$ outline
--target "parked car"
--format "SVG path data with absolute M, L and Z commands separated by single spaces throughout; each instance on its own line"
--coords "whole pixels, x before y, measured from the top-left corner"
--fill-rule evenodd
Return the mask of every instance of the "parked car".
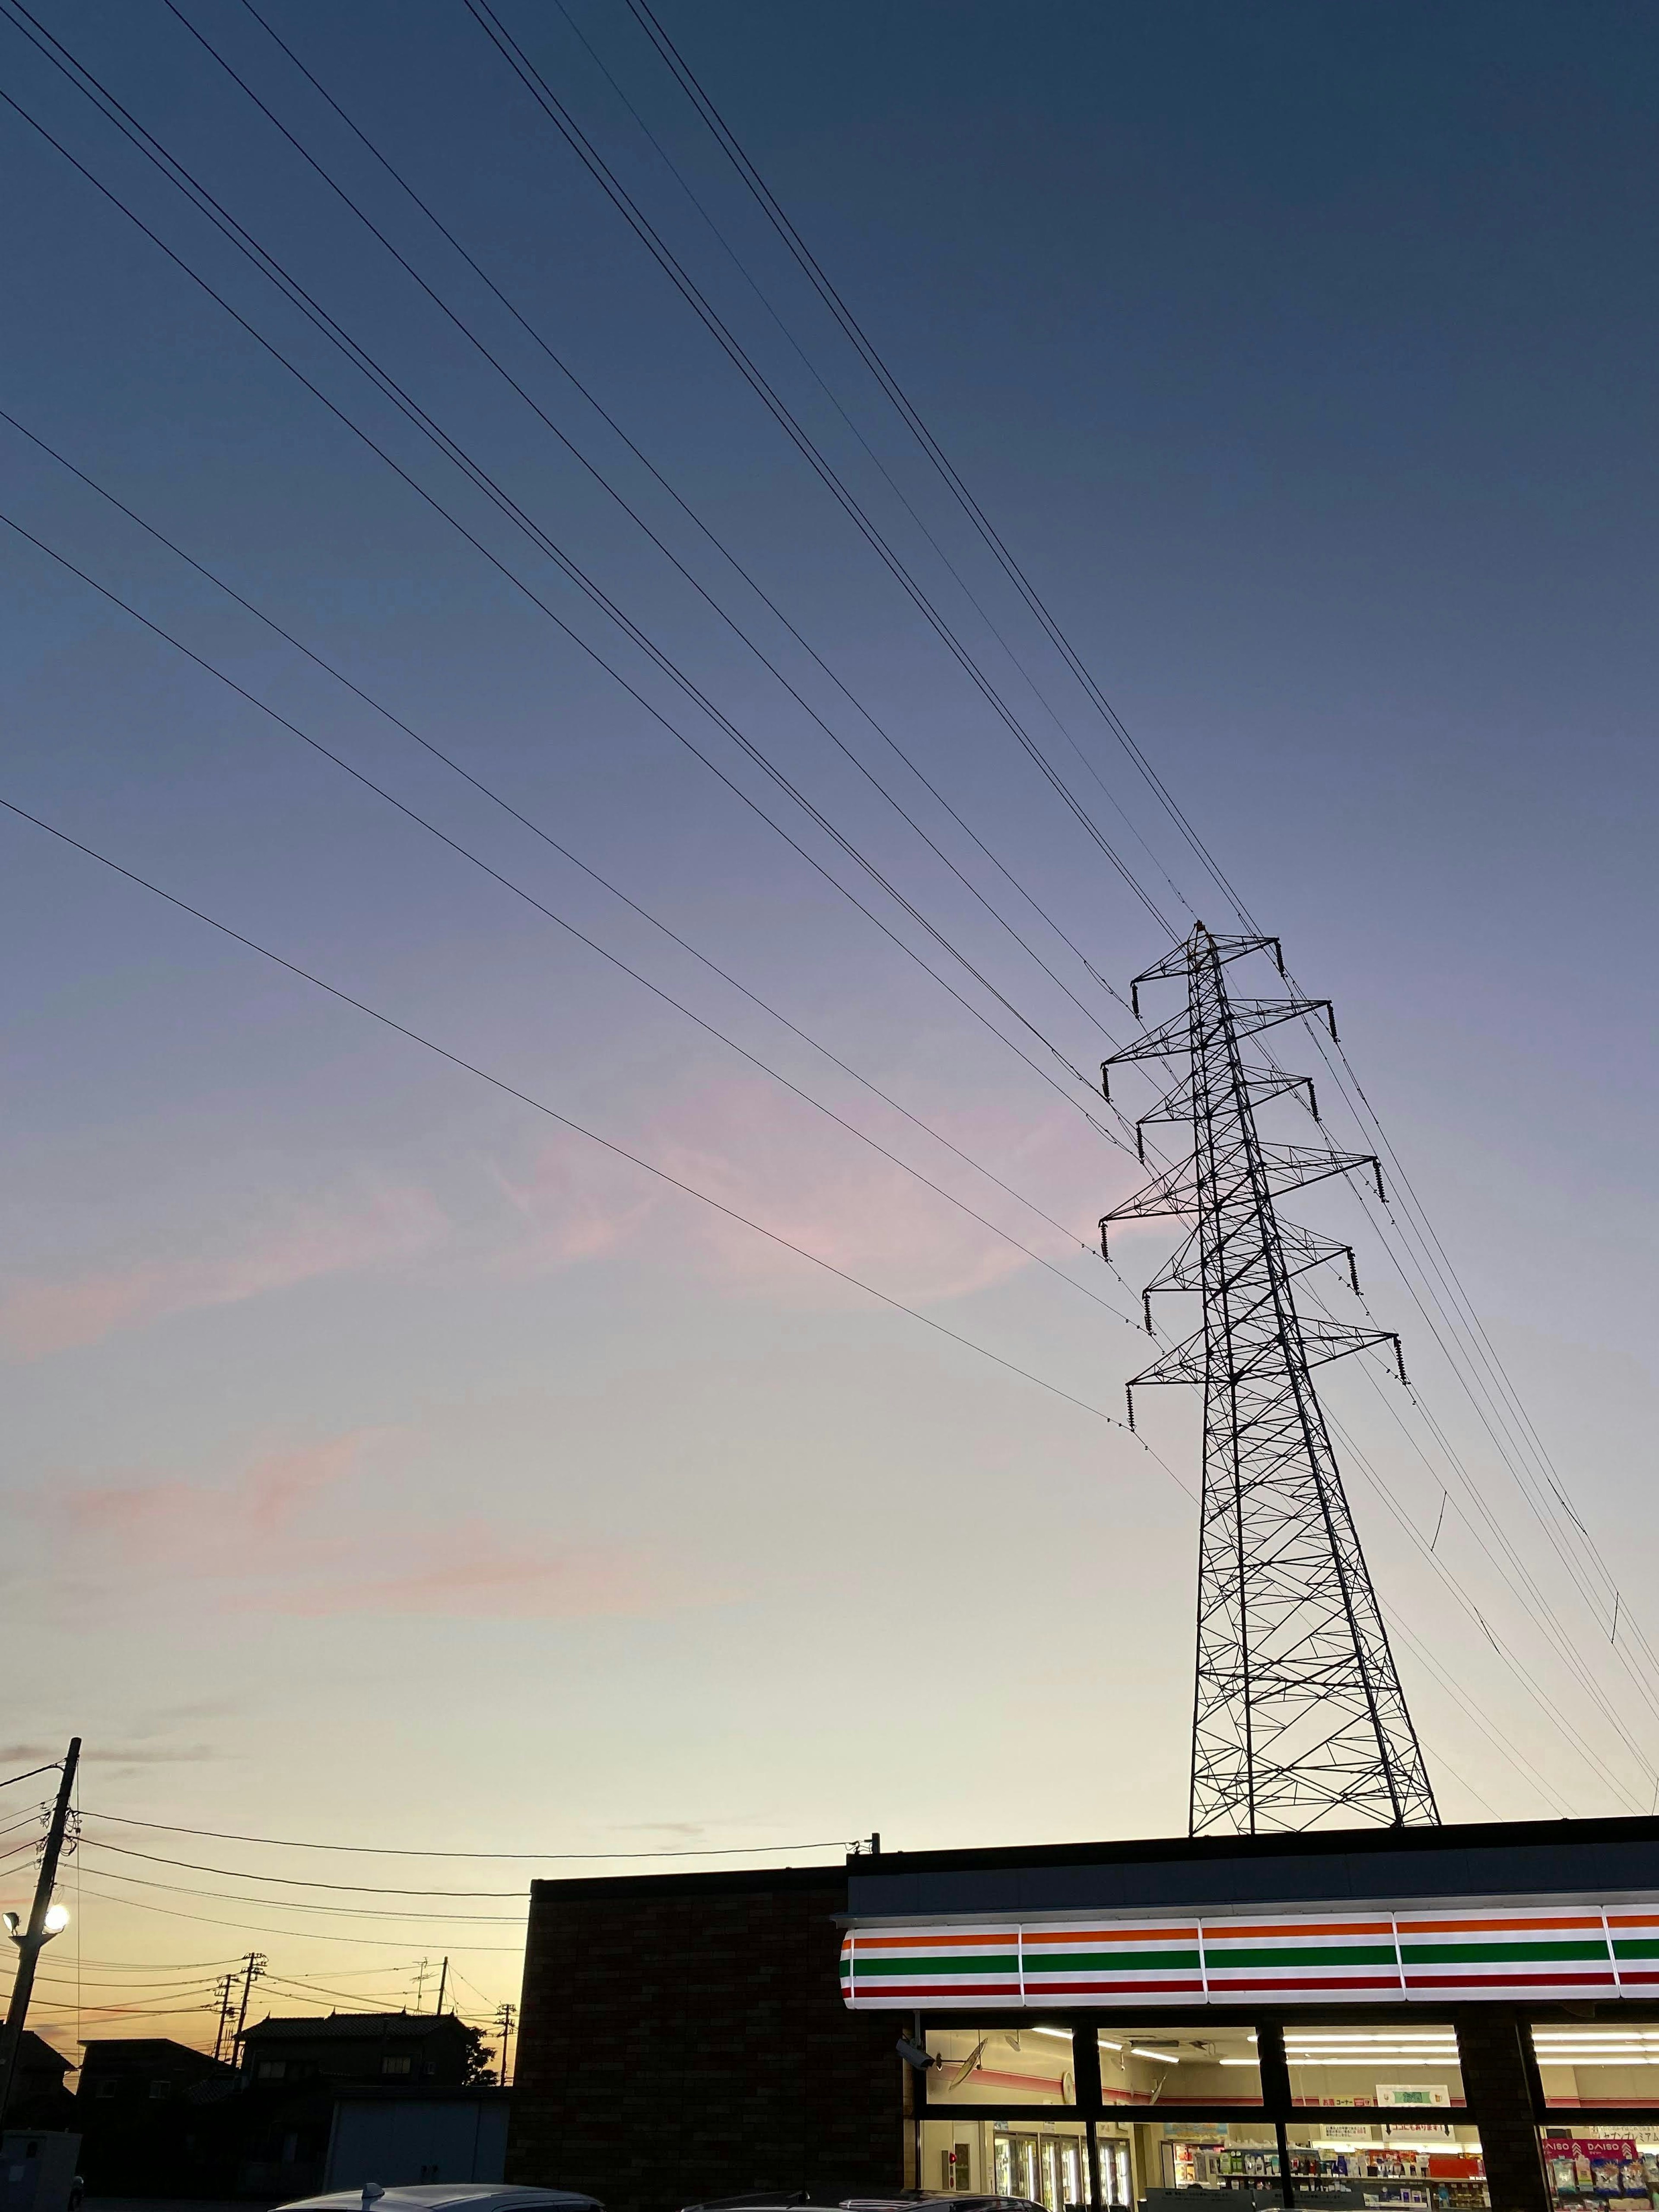
M 812 2201 L 806 2191 L 757 2191 L 711 2199 L 680 2208 L 680 2212 L 793 2212 L 793 2208 L 810 2207 Z
M 812 2201 L 806 2191 L 758 2191 L 710 2199 L 681 2208 L 679 2212 L 794 2212 L 794 2208 L 811 2207 Z
M 992 2195 L 914 2191 L 887 2197 L 862 2197 L 842 2200 L 840 2212 L 943 2212 L 945 2207 L 951 2212 L 1044 2212 L 1044 2208 L 1030 2200 Z
M 583 2193 L 529 2186 L 485 2183 L 418 2183 L 383 2188 L 374 2183 L 297 2200 L 275 2209 L 275 2212 L 605 2212 L 601 2202 Z

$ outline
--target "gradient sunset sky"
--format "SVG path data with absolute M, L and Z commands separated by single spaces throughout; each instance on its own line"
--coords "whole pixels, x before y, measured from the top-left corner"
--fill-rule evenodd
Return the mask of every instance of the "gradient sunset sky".
M 1132 1024 L 1088 971 L 1122 988 L 1195 914 L 1233 927 L 1224 904 L 775 239 L 621 0 L 500 1 L 500 14 L 947 615 L 1169 924 L 1163 927 L 1046 782 L 457 0 L 45 0 L 40 21 L 684 672 L 817 811 L 814 821 L 562 577 L 10 23 L 1 26 L 0 180 L 10 212 L 4 380 L 5 799 L 732 1210 L 720 1212 L 327 995 L 13 814 L 0 820 L 7 1773 L 87 1741 L 75 1935 L 51 1953 L 40 2027 L 63 2042 L 155 2014 L 185 2040 L 212 2030 L 197 2006 L 218 1962 L 257 1944 L 295 1986 L 399 2002 L 412 1962 L 451 1953 L 475 2012 L 515 1994 L 523 1881 L 563 1853 L 714 1850 L 820 1857 L 873 1828 L 890 1847 L 1179 1832 L 1186 1819 L 1197 1408 L 1174 1393 L 1121 1420 L 1123 1380 L 1151 1357 L 1135 1304 L 1167 1225 L 1126 1235 L 1120 1279 L 1085 1248 L 1140 1176 L 1036 1034 L 1088 1072 Z M 1659 19 L 1629 5 L 662 5 L 661 21 L 1297 977 L 1335 1001 L 1344 1045 L 1538 1434 L 1469 1395 L 1369 1210 L 1340 1187 L 1286 1210 L 1353 1239 L 1370 1313 L 1403 1334 L 1415 1401 L 1385 1362 L 1333 1370 L 1328 1396 L 1401 1670 L 1449 1818 L 1648 1810 L 1659 1796 L 1653 1442 L 1656 314 Z M 492 351 L 829 723 L 850 760 L 726 628 L 262 112 L 251 89 Z M 308 83 L 297 59 L 415 190 L 847 687 L 813 661 Z M 581 942 L 69 571 L 64 561 L 724 1034 L 729 1042 Z M 597 874 L 438 763 L 62 465 L 69 462 L 336 667 Z M 496 1863 L 342 1861 L 113 1825 L 550 1855 Z M 702 761 L 394 471 L 395 462 L 708 756 Z M 433 1902 L 284 1888 L 254 1874 L 503 1893 Z M 1047 1270 L 798 1095 L 803 1091 L 1051 1264 Z M 832 823 L 978 974 L 942 951 L 822 826 Z M 1285 1032 L 1285 1063 L 1327 1083 L 1312 1040 Z

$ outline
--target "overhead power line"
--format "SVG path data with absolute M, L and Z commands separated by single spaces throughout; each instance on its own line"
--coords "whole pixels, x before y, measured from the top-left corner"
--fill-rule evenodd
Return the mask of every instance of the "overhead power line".
M 365 788 L 568 934 L 809 1106 L 1003 1242 L 1132 1328 L 1134 1320 L 889 1148 L 658 984 L 540 899 L 261 699 L 2 510 L 0 521 L 56 562 Z
M 649 541 L 723 624 L 766 669 L 826 738 L 1088 1020 L 1098 1027 L 1099 1015 L 1079 999 L 807 700 L 799 690 L 551 416 L 463 317 L 458 313 L 216 47 L 172 0 L 163 0 L 169 10 L 314 173 L 355 216 L 454 328 L 535 415 L 539 422 Z M 1109 990 L 1100 973 L 965 821 L 883 725 L 876 721 L 838 679 L 832 678 L 877 733 L 984 854 L 1080 961 L 1093 981 Z M 776 607 L 717 538 L 705 530 L 703 534 L 776 615 Z M 371 143 L 331 98 L 329 104 L 371 152 Z M 248 10 L 292 60 L 296 58 L 252 8 Z M 562 372 L 563 362 L 544 348 Z M 389 174 L 398 174 L 376 154 Z M 307 80 L 322 91 L 308 70 Z
M 505 1095 L 751 1231 L 951 1341 L 1072 1405 L 1102 1423 L 1127 1434 L 1127 1425 L 1110 1414 L 855 1276 L 678 1176 L 583 1124 L 208 914 L 9 799 L 0 798 L 1 808 L 299 979 Z
M 830 886 L 986 1030 L 1112 1143 L 1122 1142 L 1081 1100 L 1093 1087 L 1072 1060 L 887 878 L 848 837 L 623 614 L 544 530 L 370 359 L 143 130 L 84 70 L 42 47 L 50 59 L 285 295 L 509 520 L 644 652 L 822 831 L 1047 1051 L 1070 1079 L 1063 1083 L 953 985 L 717 763 L 685 731 L 553 609 L 551 605 L 374 439 L 17 100 L 0 88 L 0 101 L 13 110 L 323 406 L 665 731 Z M 18 0 L 0 0 L 0 7 L 17 8 Z
M 250 1834 L 241 1832 L 223 1832 L 146 1820 L 88 1808 L 83 1818 L 165 1832 L 296 1850 L 321 1850 L 383 1856 L 520 1862 L 658 1859 L 775 1854 L 779 1852 L 851 1849 L 855 1839 L 838 1838 L 803 1843 L 748 1844 L 719 1847 L 672 1847 L 647 1850 L 549 1850 L 514 1851 L 440 1849 L 434 1847 L 386 1846 Z
M 627 0 L 630 11 L 799 269 L 847 337 L 949 492 L 1037 621 L 1187 844 L 1248 930 L 1260 928 L 1240 895 L 1157 772 L 879 351 L 858 321 L 646 0 Z M 1542 1487 L 1531 1485 L 1505 1446 L 1499 1455 L 1594 1617 L 1620 1595 L 1606 1576 L 1606 1562 L 1569 1500 L 1548 1452 L 1358 1076 L 1340 1045 L 1326 1054 L 1362 1127 L 1369 1125 L 1384 1154 L 1420 1241 L 1431 1300 L 1466 1342 L 1467 1356 L 1477 1370 L 1484 1364 L 1518 1426 L 1511 1441 L 1535 1459 L 1544 1476 Z M 740 270 L 743 265 L 659 144 L 657 149 Z M 1436 1336 L 1465 1390 L 1470 1388 L 1463 1360 L 1435 1329 Z M 1639 1625 L 1636 1634 L 1650 1664 L 1659 1658 Z M 1625 1658 L 1626 1671 L 1651 1701 L 1652 1691 Z M 618 93 L 654 145 L 658 142 L 617 86 Z M 1451 1304 L 1449 1314 L 1433 1287 L 1437 1274 Z M 764 293 L 743 272 L 765 305 Z
M 908 1122 L 1069 1240 L 1074 1231 L 852 1065 L 573 851 L 454 757 L 421 733 L 380 701 L 208 567 L 13 415 L 0 407 L 0 418 L 57 464 L 402 733 L 708 970 Z
M 1166 938 L 1176 933 L 1170 921 L 1028 732 L 911 572 L 606 164 L 486 0 L 464 0 L 464 4 L 536 102 L 817 474 L 1079 825 Z

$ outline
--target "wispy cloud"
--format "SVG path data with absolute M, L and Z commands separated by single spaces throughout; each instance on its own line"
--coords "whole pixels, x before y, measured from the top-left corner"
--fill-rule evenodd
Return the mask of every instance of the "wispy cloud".
M 734 1077 L 678 1094 L 640 1139 L 642 1152 L 687 1183 L 833 1267 L 908 1301 L 927 1303 L 961 1297 L 1002 1281 L 1032 1264 L 1024 1252 L 882 1155 L 804 1117 L 801 1108 L 760 1081 Z M 527 1227 L 508 1264 L 531 1268 L 569 1267 L 626 1249 L 646 1234 L 657 1235 L 663 1210 L 677 1207 L 676 1257 L 732 1291 L 823 1305 L 856 1300 L 861 1294 L 749 1228 L 571 1139 L 553 1139 L 502 1186 Z M 904 1131 L 879 1127 L 877 1133 L 978 1212 L 1055 1257 L 1066 1253 L 1055 1234 L 971 1170 Z M 975 1125 L 942 1111 L 933 1116 L 969 1149 L 1009 1159 L 1011 1133 L 1030 1151 L 1030 1134 Z
M 81 1601 L 94 1595 L 101 1607 L 152 1606 L 170 1586 L 228 1610 L 318 1618 L 357 1614 L 555 1620 L 660 1613 L 689 1603 L 719 1602 L 734 1593 L 652 1548 L 559 1540 L 531 1529 L 500 1530 L 474 1514 L 442 1522 L 377 1505 L 371 1462 L 397 1442 L 393 1432 L 369 1429 L 260 1456 L 225 1484 L 177 1480 L 100 1485 L 55 1494 L 41 1506 L 70 1559 Z
M 184 1255 L 50 1278 L 39 1276 L 13 1281 L 0 1291 L 0 1341 L 15 1354 L 29 1358 L 95 1342 L 121 1328 L 147 1325 L 184 1312 L 231 1304 L 316 1279 L 407 1259 L 436 1243 L 448 1224 L 428 1192 L 400 1187 L 301 1206 L 255 1227 L 221 1251 Z

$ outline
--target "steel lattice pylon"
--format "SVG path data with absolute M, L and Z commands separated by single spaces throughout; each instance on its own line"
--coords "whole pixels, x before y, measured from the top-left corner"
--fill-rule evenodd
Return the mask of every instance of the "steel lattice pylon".
M 1439 1817 L 1311 1376 L 1313 1366 L 1370 1346 L 1400 1343 L 1391 1334 L 1298 1315 L 1292 1279 L 1328 1259 L 1354 1260 L 1351 1249 L 1277 1218 L 1278 1193 L 1360 1168 L 1382 1177 L 1376 1158 L 1262 1139 L 1254 1109 L 1267 1097 L 1302 1091 L 1317 1117 L 1311 1081 L 1243 1058 L 1242 1041 L 1312 1012 L 1332 1018 L 1328 1000 L 1232 999 L 1224 968 L 1249 953 L 1269 951 L 1283 970 L 1276 939 L 1213 936 L 1199 924 L 1183 945 L 1134 980 L 1135 1012 L 1142 985 L 1183 979 L 1188 1007 L 1103 1064 L 1103 1088 L 1116 1066 L 1183 1054 L 1188 1073 L 1136 1127 L 1143 1160 L 1145 1128 L 1158 1122 L 1189 1125 L 1193 1151 L 1101 1221 L 1103 1250 L 1110 1223 L 1170 1215 L 1194 1218 L 1191 1232 L 1144 1294 L 1149 1332 L 1153 1291 L 1200 1292 L 1203 1325 L 1129 1382 L 1130 1423 L 1137 1388 L 1181 1382 L 1204 1386 L 1204 1462 L 1189 1832 L 1287 1830 L 1348 1820 L 1434 1823 Z

